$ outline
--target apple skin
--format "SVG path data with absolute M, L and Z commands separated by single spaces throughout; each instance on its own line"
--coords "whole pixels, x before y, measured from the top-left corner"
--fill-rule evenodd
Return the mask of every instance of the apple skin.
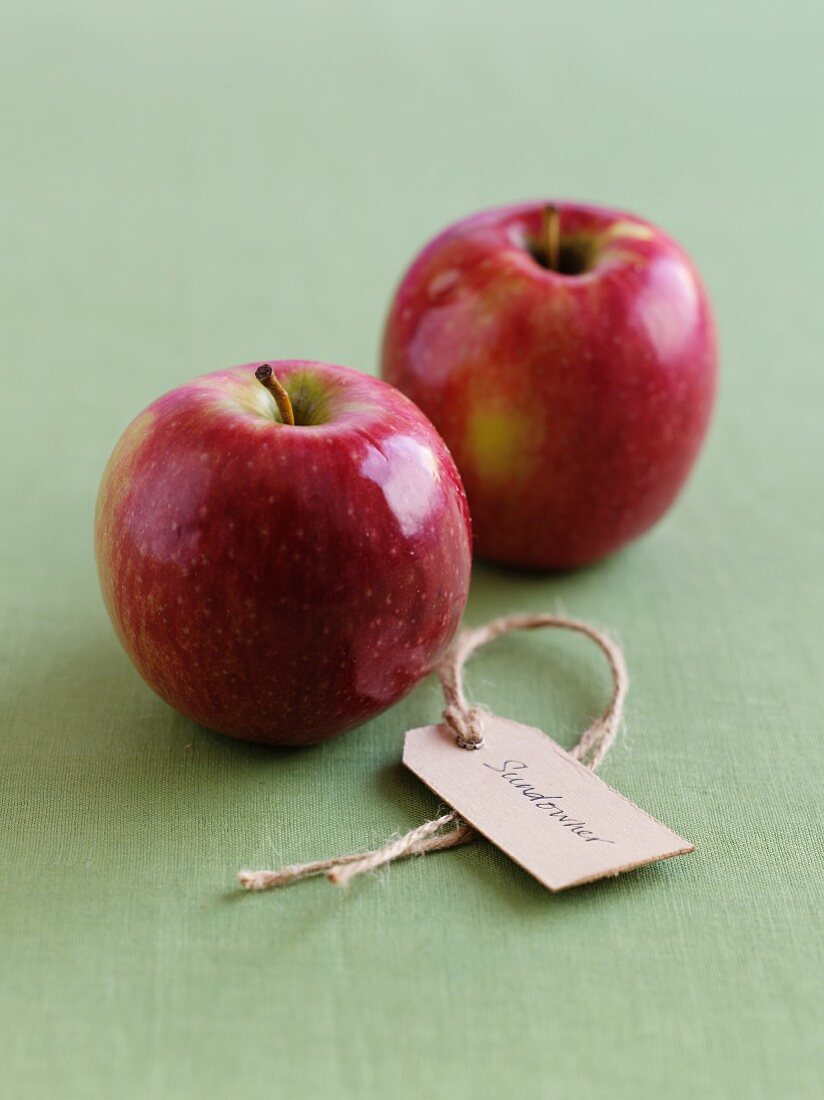
M 668 510 L 686 480 L 706 432 L 714 398 L 717 359 L 715 329 L 709 302 L 695 267 L 679 245 L 655 227 L 630 214 L 601 207 L 559 202 L 562 271 L 550 270 L 536 260 L 546 203 L 537 202 L 485 211 L 453 225 L 424 248 L 403 277 L 389 313 L 382 349 L 382 375 L 420 406 L 442 434 L 461 472 L 470 505 L 477 554 L 501 562 L 538 569 L 562 569 L 595 562 L 644 532 Z M 562 272 L 586 264 L 582 274 Z
M 96 508 L 95 547 L 103 596 L 115 628 L 142 677 L 171 706 L 206 727 L 234 737 L 277 745 L 306 745 L 325 740 L 371 718 L 397 701 L 434 667 L 455 634 L 466 602 L 471 568 L 470 520 L 462 484 L 446 447 L 430 423 L 408 399 L 382 381 L 343 367 L 304 361 L 270 362 L 293 401 L 298 426 L 282 424 L 273 398 L 255 379 L 257 362 L 200 377 L 153 402 L 123 433 L 104 472 Z

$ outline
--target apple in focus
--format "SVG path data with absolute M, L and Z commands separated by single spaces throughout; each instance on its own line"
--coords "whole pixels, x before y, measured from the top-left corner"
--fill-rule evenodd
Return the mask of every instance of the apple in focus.
M 409 395 L 434 423 L 453 454 L 468 494 L 477 554 L 503 562 L 531 568 L 567 568 L 597 561 L 644 532 L 666 512 L 684 484 L 704 438 L 714 398 L 717 359 L 715 330 L 710 304 L 697 271 L 681 247 L 660 230 L 631 214 L 592 205 L 536 202 L 486 211 L 454 224 L 423 249 L 403 278 L 389 312 L 382 349 L 382 376 Z
M 104 472 L 96 507 L 95 546 L 103 597 L 118 635 L 144 679 L 171 706 L 204 726 L 235 737 L 279 745 L 305 745 L 325 740 L 373 717 L 401 698 L 437 664 L 457 629 L 467 599 L 471 562 L 470 519 L 459 475 L 443 441 L 417 407 L 385 382 L 346 368 L 306 360 L 240 366 L 201 377 L 158 399 L 138 416 L 120 438 Z

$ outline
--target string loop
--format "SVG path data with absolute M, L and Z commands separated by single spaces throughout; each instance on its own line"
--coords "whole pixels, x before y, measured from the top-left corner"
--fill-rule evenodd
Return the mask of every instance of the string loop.
M 622 651 L 607 635 L 584 621 L 561 615 L 543 614 L 524 614 L 500 617 L 483 626 L 461 632 L 442 661 L 438 671 L 446 703 L 443 720 L 454 730 L 459 747 L 467 749 L 477 749 L 483 745 L 483 709 L 468 702 L 463 688 L 463 670 L 467 661 L 480 647 L 497 638 L 517 630 L 533 630 L 546 627 L 563 629 L 578 633 L 592 640 L 601 650 L 607 660 L 613 683 L 612 693 L 604 712 L 582 735 L 571 754 L 594 769 L 605 755 L 618 732 L 628 689 L 629 679 Z

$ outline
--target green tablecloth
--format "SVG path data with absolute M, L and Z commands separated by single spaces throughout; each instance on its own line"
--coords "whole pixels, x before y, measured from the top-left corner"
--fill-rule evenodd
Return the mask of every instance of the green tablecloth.
M 2 393 L 0 695 L 2 853 L 0 1059 L 4 1093 L 17 1097 L 621 1097 L 812 1097 L 820 1084 L 822 867 L 819 800 L 824 595 L 822 293 L 822 8 L 818 4 L 474 3 L 27 3 L 10 0 L 2 16 L 0 76 L 5 104 L 0 181 Z M 554 898 L 486 843 L 402 865 L 341 895 L 321 880 L 271 895 L 238 895 L 236 870 L 358 849 L 421 822 L 438 804 L 399 764 L 403 730 L 436 718 L 440 694 L 432 681 L 371 725 L 313 752 L 275 753 L 226 741 L 179 718 L 145 688 L 113 637 L 98 594 L 89 532 L 102 463 L 127 420 L 158 393 L 209 369 L 266 356 L 317 356 L 375 371 L 381 322 L 394 281 L 418 246 L 437 228 L 477 207 L 549 193 L 621 204 L 652 218 L 684 242 L 703 270 L 717 307 L 724 359 L 718 416 L 697 472 L 675 510 L 651 535 L 596 569 L 541 580 L 477 566 L 467 622 L 514 610 L 563 608 L 611 627 L 624 642 L 633 680 L 625 732 L 601 774 L 699 846 L 696 854 Z M 603 701 L 607 675 L 584 641 L 537 635 L 504 640 L 480 656 L 468 676 L 473 696 L 570 744 Z

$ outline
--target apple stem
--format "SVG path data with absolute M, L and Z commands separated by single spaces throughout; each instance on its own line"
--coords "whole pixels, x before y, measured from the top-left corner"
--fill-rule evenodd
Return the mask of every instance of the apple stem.
M 291 402 L 287 392 L 274 374 L 271 365 L 263 362 L 255 371 L 255 377 L 269 392 L 273 397 L 277 405 L 283 423 L 290 426 L 295 426 L 294 414 Z
M 559 271 L 560 235 L 560 218 L 558 208 L 553 204 L 547 204 L 543 211 L 543 232 L 544 246 L 547 266 L 550 270 Z

